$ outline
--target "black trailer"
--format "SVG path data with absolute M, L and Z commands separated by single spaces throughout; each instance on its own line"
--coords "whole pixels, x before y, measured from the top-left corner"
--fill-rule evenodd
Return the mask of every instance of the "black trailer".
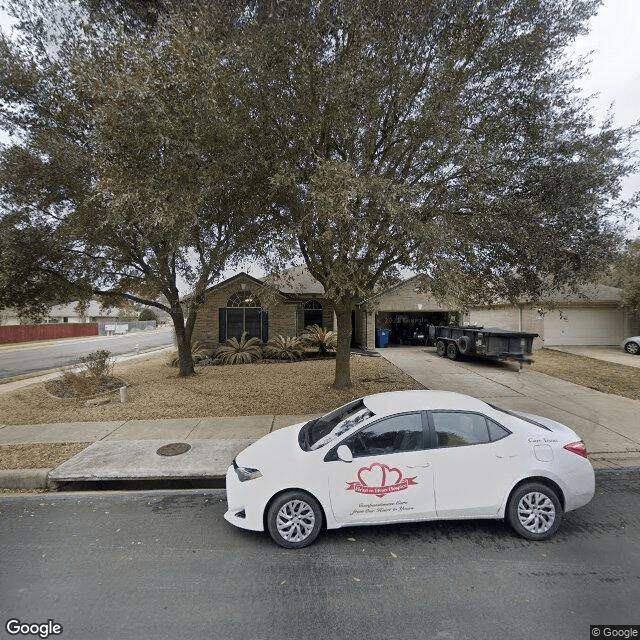
M 506 330 L 498 328 L 488 328 L 473 326 L 444 326 L 440 327 L 430 326 L 429 331 L 430 343 L 435 345 L 438 355 L 442 357 L 446 356 L 452 360 L 456 360 L 460 355 L 482 357 L 496 359 L 510 359 L 527 362 L 531 362 L 531 357 L 534 339 L 539 334 Z

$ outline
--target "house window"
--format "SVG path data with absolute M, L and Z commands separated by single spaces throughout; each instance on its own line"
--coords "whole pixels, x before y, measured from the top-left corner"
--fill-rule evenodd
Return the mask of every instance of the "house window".
M 245 331 L 249 337 L 257 337 L 265 343 L 268 339 L 267 313 L 262 309 L 259 298 L 248 291 L 238 291 L 228 298 L 227 307 L 219 309 L 219 342 L 223 343 L 232 337 L 239 339 Z
M 63 323 L 68 323 L 69 319 L 68 321 L 68 317 L 63 317 Z
M 304 306 L 304 327 L 312 325 L 316 325 L 323 326 L 323 308 L 321 303 L 316 300 L 308 300 Z

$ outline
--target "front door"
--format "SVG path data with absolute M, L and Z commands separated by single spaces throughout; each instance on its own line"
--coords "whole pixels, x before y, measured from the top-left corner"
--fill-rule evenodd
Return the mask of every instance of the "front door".
M 363 524 L 426 519 L 435 515 L 435 506 L 433 486 L 433 472 L 429 457 L 430 451 L 425 448 L 426 430 L 423 426 L 423 416 L 419 411 L 388 417 L 369 424 L 334 447 L 324 463 L 328 480 L 332 511 L 336 520 L 342 524 Z M 332 455 L 343 444 L 348 446 L 353 455 L 353 462 L 345 462 Z

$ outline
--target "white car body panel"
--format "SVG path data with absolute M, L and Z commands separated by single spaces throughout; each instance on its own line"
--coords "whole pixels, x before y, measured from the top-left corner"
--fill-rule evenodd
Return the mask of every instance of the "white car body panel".
M 325 462 L 327 469 L 331 507 L 335 521 L 341 525 L 375 524 L 427 519 L 436 517 L 433 481 L 433 471 L 429 463 L 425 458 L 425 451 L 408 452 L 388 455 L 361 457 L 348 464 L 342 461 Z
M 297 441 L 302 423 L 266 435 L 237 455 L 237 466 L 260 470 L 261 477 L 241 482 L 233 466 L 229 467 L 226 480 L 228 509 L 224 517 L 232 524 L 249 530 L 264 531 L 267 506 L 274 496 L 289 489 L 299 489 L 312 494 L 323 508 L 327 529 L 355 525 L 456 518 L 504 518 L 510 493 L 518 483 L 529 478 L 546 479 L 560 487 L 565 512 L 589 503 L 595 492 L 595 477 L 590 461 L 562 447 L 581 440 L 571 429 L 552 420 L 524 413 L 506 414 L 476 399 L 450 392 L 421 391 L 383 393 L 364 398 L 365 404 L 375 415 L 315 451 L 304 451 Z M 513 433 L 497 441 L 481 444 L 359 457 L 350 462 L 340 460 L 324 461 L 325 456 L 353 433 L 385 416 L 425 410 L 464 411 L 482 413 Z M 542 427 L 525 421 L 533 420 Z

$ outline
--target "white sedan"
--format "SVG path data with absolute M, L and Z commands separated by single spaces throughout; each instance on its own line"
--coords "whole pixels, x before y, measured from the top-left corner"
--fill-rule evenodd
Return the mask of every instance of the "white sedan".
M 443 391 L 404 391 L 371 395 L 345 405 L 320 418 L 275 431 L 240 452 L 227 471 L 226 485 L 228 509 L 224 517 L 235 526 L 256 531 L 268 530 L 274 541 L 284 548 L 301 548 L 313 542 L 324 525 L 328 530 L 345 526 L 464 518 L 505 518 L 520 536 L 533 540 L 545 540 L 559 528 L 564 513 L 584 505 L 594 497 L 595 475 L 582 440 L 569 428 L 546 418 L 504 410 L 468 396 Z

